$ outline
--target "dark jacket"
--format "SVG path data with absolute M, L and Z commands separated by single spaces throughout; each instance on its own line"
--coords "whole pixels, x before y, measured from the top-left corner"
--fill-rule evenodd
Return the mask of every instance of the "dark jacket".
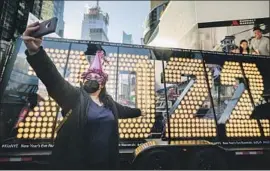
M 64 111 L 72 110 L 71 114 L 68 118 L 65 123 L 57 134 L 57 138 L 55 140 L 51 160 L 51 169 L 85 169 L 84 165 L 83 161 L 87 160 L 87 154 L 85 154 L 85 149 L 82 133 L 87 121 L 87 106 L 89 102 L 89 95 L 85 92 L 83 88 L 76 88 L 66 81 L 60 74 L 55 66 L 42 47 L 37 54 L 30 56 L 26 50 L 27 60 L 35 72 L 39 79 L 43 82 L 47 89 L 48 93 L 58 104 Z M 134 109 L 120 105 L 109 96 L 108 97 L 111 103 L 111 109 L 115 117 L 116 124 L 115 131 L 116 134 L 110 143 L 110 158 L 109 169 L 117 169 L 119 164 L 119 151 L 118 146 L 119 140 L 118 123 L 118 119 L 131 118 L 140 116 L 142 112 L 138 109 Z M 94 148 L 92 153 L 97 153 Z M 85 168 L 90 169 L 92 168 Z

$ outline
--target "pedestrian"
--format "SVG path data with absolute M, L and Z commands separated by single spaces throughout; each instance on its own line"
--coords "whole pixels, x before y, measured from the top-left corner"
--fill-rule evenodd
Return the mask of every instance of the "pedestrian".
M 260 27 L 254 27 L 254 29 L 253 29 L 255 37 L 251 40 L 251 46 L 252 54 L 259 55 L 261 55 L 270 56 L 270 49 L 269 45 L 270 47 L 269 40 L 270 42 L 269 38 L 265 37 L 262 36 L 262 29 L 261 31 Z

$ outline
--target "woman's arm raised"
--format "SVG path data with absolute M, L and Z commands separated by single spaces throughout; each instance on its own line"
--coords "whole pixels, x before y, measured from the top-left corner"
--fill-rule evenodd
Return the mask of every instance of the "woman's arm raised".
M 58 104 L 62 108 L 66 110 L 70 110 L 79 98 L 79 90 L 73 86 L 68 82 L 64 79 L 58 71 L 56 67 L 41 46 L 42 38 L 36 38 L 30 37 L 31 33 L 39 28 L 38 23 L 33 24 L 28 26 L 23 35 L 23 39 L 27 48 L 26 53 L 28 62 L 36 73 L 37 77 L 43 82 L 47 89 L 48 93 Z

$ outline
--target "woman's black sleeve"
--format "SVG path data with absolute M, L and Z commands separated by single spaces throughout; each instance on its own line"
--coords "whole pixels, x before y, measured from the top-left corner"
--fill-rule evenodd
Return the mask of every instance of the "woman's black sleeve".
M 141 110 L 137 108 L 132 108 L 125 106 L 122 105 L 116 102 L 115 101 L 116 108 L 117 106 L 118 114 L 118 115 L 120 119 L 133 118 L 141 116 Z
M 73 86 L 63 78 L 52 61 L 48 56 L 42 47 L 41 46 L 39 52 L 34 55 L 29 55 L 28 51 L 25 52 L 27 56 L 27 60 L 28 62 L 35 72 L 37 76 L 43 83 L 46 87 L 49 95 L 57 102 L 60 107 L 66 110 L 67 110 L 71 109 L 76 102 L 79 96 L 79 90 Z

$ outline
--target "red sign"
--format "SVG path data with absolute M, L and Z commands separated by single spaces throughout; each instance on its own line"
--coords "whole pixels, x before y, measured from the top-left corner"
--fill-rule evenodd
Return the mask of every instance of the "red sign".
M 239 26 L 240 25 L 238 20 L 233 20 L 232 22 L 232 26 Z

